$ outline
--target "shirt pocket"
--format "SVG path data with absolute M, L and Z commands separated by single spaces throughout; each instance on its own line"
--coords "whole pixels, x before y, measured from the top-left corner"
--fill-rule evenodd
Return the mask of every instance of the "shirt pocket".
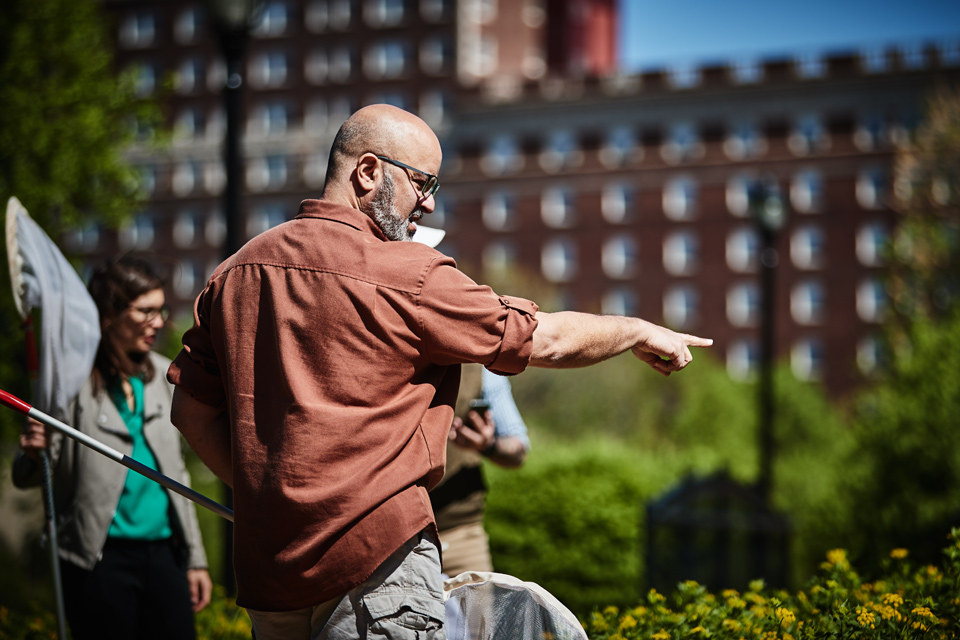
M 369 628 L 374 638 L 429 638 L 443 628 L 444 606 L 442 602 L 433 598 L 408 594 L 387 594 L 373 593 L 362 597 L 363 607 L 370 620 Z

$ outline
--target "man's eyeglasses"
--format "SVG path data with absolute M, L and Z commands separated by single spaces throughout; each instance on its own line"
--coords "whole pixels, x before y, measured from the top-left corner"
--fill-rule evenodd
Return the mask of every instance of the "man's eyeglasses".
M 141 323 L 149 323 L 159 316 L 165 322 L 169 316 L 169 309 L 167 305 L 164 305 L 160 307 L 146 308 L 130 306 L 129 308 L 139 313 L 142 317 Z
M 404 168 L 422 175 L 426 176 L 426 180 L 419 186 L 422 196 L 426 198 L 437 193 L 439 189 L 439 181 L 437 176 L 415 168 L 403 163 L 384 156 L 375 156 L 379 159 L 399 167 Z

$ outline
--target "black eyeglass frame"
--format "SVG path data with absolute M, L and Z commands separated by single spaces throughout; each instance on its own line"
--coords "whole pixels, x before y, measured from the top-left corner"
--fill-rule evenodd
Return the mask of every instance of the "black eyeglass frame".
M 159 316 L 164 322 L 169 318 L 170 308 L 165 304 L 158 308 L 145 308 L 130 306 L 128 308 L 136 311 L 144 316 L 144 318 L 141 322 L 145 324 L 151 322 Z
M 381 160 L 402 168 L 416 172 L 427 177 L 427 179 L 419 189 L 424 199 L 436 194 L 440 187 L 438 177 L 434 175 L 388 157 L 376 155 L 376 157 Z

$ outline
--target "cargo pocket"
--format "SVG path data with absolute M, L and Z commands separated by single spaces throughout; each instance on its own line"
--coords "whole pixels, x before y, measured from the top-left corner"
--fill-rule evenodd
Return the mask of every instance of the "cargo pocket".
M 413 595 L 372 593 L 362 597 L 364 610 L 370 619 L 369 629 L 371 638 L 384 638 L 408 640 L 442 640 L 444 636 L 443 631 L 444 605 L 440 600 L 422 596 Z

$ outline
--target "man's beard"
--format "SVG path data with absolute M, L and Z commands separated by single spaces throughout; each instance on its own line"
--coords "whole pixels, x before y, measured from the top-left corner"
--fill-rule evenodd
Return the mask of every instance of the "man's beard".
M 413 239 L 407 230 L 411 218 L 417 211 L 411 212 L 410 216 L 401 216 L 394 206 L 394 181 L 389 173 L 384 172 L 383 182 L 371 201 L 368 214 L 372 213 L 373 218 L 387 238 L 393 241 L 409 241 Z

